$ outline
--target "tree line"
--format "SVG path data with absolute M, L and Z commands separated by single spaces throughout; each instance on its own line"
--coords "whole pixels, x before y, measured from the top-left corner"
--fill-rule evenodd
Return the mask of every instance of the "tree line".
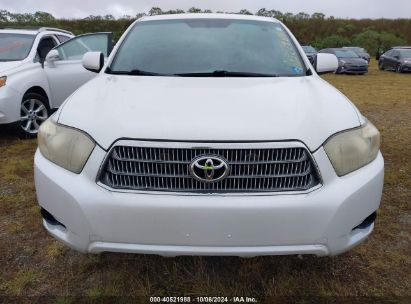
M 347 19 L 337 18 L 319 13 L 309 14 L 302 12 L 297 14 L 287 13 L 263 8 L 254 13 L 244 9 L 238 12 L 231 13 L 264 16 L 278 19 L 288 26 L 302 45 L 312 45 L 319 49 L 329 47 L 354 46 L 364 47 L 372 54 L 376 53 L 379 48 L 385 49 L 397 45 L 411 45 L 411 19 Z M 68 30 L 77 35 L 89 32 L 108 31 L 112 32 L 115 40 L 119 38 L 125 30 L 134 20 L 146 15 L 151 16 L 165 14 L 190 13 L 211 13 L 211 10 L 204 10 L 193 7 L 186 11 L 180 9 L 165 11 L 158 7 L 153 7 L 150 11 L 139 13 L 134 16 L 126 15 L 116 18 L 112 15 L 99 16 L 91 15 L 83 19 L 58 19 L 48 12 L 24 13 L 14 13 L 4 10 L 0 10 L 0 27 L 14 26 L 18 27 L 45 26 L 57 27 Z M 219 11 L 216 13 L 224 13 Z

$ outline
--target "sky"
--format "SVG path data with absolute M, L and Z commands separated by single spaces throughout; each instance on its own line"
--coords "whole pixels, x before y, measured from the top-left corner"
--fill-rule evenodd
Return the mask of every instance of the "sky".
M 252 12 L 256 12 L 260 8 L 274 9 L 283 12 L 290 12 L 295 14 L 301 12 L 305 12 L 311 14 L 315 12 L 321 12 L 328 16 L 347 18 L 411 18 L 411 0 L 13 0 L 0 0 L 0 10 L 4 9 L 16 13 L 32 13 L 38 11 L 45 11 L 50 13 L 59 18 L 82 18 L 92 15 L 102 15 L 111 14 L 117 17 L 128 15 L 134 16 L 139 12 L 148 12 L 151 7 L 160 7 L 164 10 L 175 9 L 179 8 L 186 10 L 193 6 L 204 9 L 210 9 L 214 11 L 223 11 L 236 12 L 242 9 L 247 9 Z

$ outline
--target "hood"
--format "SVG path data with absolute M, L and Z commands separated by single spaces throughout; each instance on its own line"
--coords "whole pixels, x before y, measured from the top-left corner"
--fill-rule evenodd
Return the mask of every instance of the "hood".
M 362 58 L 339 58 L 339 62 L 344 61 L 346 65 L 347 64 L 351 64 L 362 65 L 369 64 Z
M 359 126 L 360 122 L 358 112 L 348 99 L 333 87 L 317 76 L 266 78 L 212 78 L 120 76 L 101 74 L 82 87 L 68 99 L 59 112 L 59 123 L 83 130 L 95 139 L 104 149 L 108 149 L 119 138 L 182 141 L 275 141 L 298 140 L 304 142 L 311 150 L 315 150 L 330 136 L 339 131 Z
M 22 61 L 8 61 L 4 62 L 0 61 L 0 77 L 3 76 L 4 73 L 7 72 L 12 69 L 19 67 L 22 63 Z

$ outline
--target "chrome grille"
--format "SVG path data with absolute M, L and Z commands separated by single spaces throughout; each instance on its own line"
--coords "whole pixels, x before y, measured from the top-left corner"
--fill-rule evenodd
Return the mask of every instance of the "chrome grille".
M 319 184 L 320 180 L 315 166 L 309 152 L 304 148 L 299 147 L 295 148 L 233 149 L 176 148 L 140 147 L 130 146 L 115 146 L 111 151 L 102 167 L 99 177 L 99 181 L 109 187 L 115 189 L 150 191 L 209 193 L 262 192 L 297 191 L 305 191 Z M 230 173 L 225 179 L 217 182 L 208 183 L 198 181 L 191 176 L 189 168 L 193 160 L 202 155 L 212 155 L 224 158 L 230 167 Z

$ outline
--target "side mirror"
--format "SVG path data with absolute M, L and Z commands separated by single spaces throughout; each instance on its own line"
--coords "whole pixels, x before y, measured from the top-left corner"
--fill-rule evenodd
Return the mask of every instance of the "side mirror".
M 103 67 L 104 65 L 104 57 L 103 53 L 99 52 L 89 52 L 85 53 L 82 60 L 82 64 L 84 68 L 92 72 L 99 73 Z
M 54 50 L 50 50 L 48 54 L 46 56 L 45 60 L 49 65 L 53 65 L 55 61 L 61 60 L 60 59 L 59 52 L 57 50 L 53 49 Z
M 338 68 L 339 65 L 337 57 L 333 54 L 325 53 L 318 53 L 317 55 L 315 67 L 316 71 L 320 74 L 329 73 L 335 72 Z

